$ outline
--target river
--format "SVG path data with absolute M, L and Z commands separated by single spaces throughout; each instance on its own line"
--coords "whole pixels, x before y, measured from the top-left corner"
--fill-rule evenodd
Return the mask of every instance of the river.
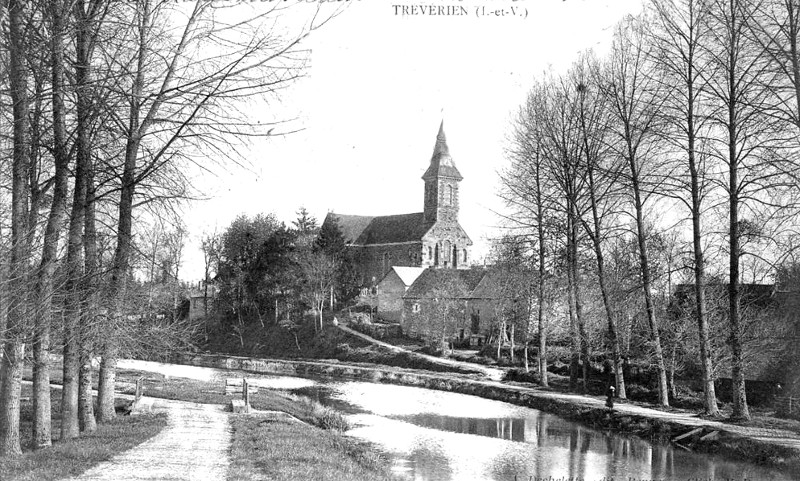
M 403 479 L 419 481 L 519 480 L 560 481 L 644 481 L 649 480 L 684 481 L 791 481 L 790 477 L 776 470 L 714 456 L 697 454 L 667 445 L 649 443 L 638 438 L 601 432 L 541 411 L 467 395 L 395 385 L 348 381 L 248 374 L 248 381 L 263 388 L 280 389 L 308 396 L 345 412 L 354 427 L 346 434 L 374 443 L 391 456 L 393 471 Z M 183 377 L 205 379 L 223 376 L 242 376 L 241 372 L 227 372 L 215 369 L 136 362 L 135 366 L 121 366 Z

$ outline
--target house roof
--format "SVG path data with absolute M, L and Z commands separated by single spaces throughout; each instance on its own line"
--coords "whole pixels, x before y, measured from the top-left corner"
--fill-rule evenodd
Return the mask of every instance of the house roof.
M 448 269 L 426 268 L 419 276 L 408 289 L 403 297 L 417 299 L 434 297 L 436 288 L 444 286 L 453 281 L 461 281 L 464 292 L 457 297 L 467 299 L 472 297 L 472 293 L 486 273 L 485 269 L 480 268 L 460 269 Z
M 446 177 L 455 179 L 459 181 L 463 179 L 460 173 L 456 167 L 450 154 L 443 126 L 443 119 L 442 121 L 439 130 L 430 165 L 421 179 L 427 180 L 442 177 Z
M 425 222 L 423 213 L 418 213 L 382 216 L 358 216 L 329 213 L 324 222 L 329 222 L 333 219 L 338 220 L 338 225 L 348 244 L 359 245 L 367 245 L 421 241 L 426 232 L 431 228 L 431 223 Z
M 398 276 L 404 284 L 407 287 L 413 284 L 416 279 L 421 275 L 425 268 L 421 267 L 415 267 L 393 266 L 391 269 L 395 271 Z
M 508 288 L 504 289 L 503 286 L 503 279 L 501 278 L 504 274 L 494 269 L 489 269 L 472 292 L 471 297 L 475 299 L 497 299 L 503 296 L 509 297 Z M 506 279 L 506 285 L 508 282 Z
M 778 296 L 774 284 L 765 284 L 741 283 L 739 286 L 742 306 L 762 309 L 777 306 Z M 713 302 L 715 298 L 722 302 L 727 302 L 729 284 L 725 283 L 711 282 L 706 284 L 706 298 Z M 691 300 L 694 295 L 694 284 L 678 284 L 675 288 L 673 295 L 679 302 L 687 302 Z

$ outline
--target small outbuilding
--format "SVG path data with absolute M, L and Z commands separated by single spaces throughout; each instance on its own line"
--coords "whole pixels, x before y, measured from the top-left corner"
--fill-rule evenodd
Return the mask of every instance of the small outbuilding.
M 393 266 L 380 282 L 377 286 L 377 295 L 378 307 L 377 316 L 382 320 L 394 322 L 400 322 L 402 316 L 403 302 L 403 296 L 409 288 L 422 273 L 426 269 L 423 267 L 411 267 Z

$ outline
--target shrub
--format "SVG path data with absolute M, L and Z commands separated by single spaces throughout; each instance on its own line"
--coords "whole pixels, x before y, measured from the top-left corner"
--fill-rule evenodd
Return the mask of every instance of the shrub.
M 538 373 L 533 371 L 527 372 L 523 369 L 512 369 L 506 372 L 504 379 L 506 381 L 512 381 L 534 383 L 539 383 L 541 379 Z
M 328 430 L 333 430 L 342 432 L 350 429 L 350 424 L 342 414 L 330 408 L 320 405 L 315 405 L 313 413 L 318 427 Z

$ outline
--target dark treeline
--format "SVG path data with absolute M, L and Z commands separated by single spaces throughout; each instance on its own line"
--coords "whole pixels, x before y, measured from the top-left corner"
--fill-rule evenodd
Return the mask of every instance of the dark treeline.
M 213 318 L 220 322 L 221 334 L 236 334 L 243 348 L 244 342 L 242 336 L 247 325 L 260 324 L 261 329 L 275 324 L 290 330 L 299 329 L 306 312 L 314 311 L 314 331 L 322 330 L 322 312 L 326 305 L 332 310 L 337 306 L 350 300 L 358 293 L 359 284 L 352 259 L 347 251 L 343 235 L 335 222 L 327 222 L 320 227 L 314 217 L 301 207 L 296 220 L 288 227 L 279 221 L 272 214 L 253 217 L 239 216 L 221 233 L 205 235 L 202 243 L 206 266 L 206 284 L 215 286 L 218 290 L 214 303 Z

